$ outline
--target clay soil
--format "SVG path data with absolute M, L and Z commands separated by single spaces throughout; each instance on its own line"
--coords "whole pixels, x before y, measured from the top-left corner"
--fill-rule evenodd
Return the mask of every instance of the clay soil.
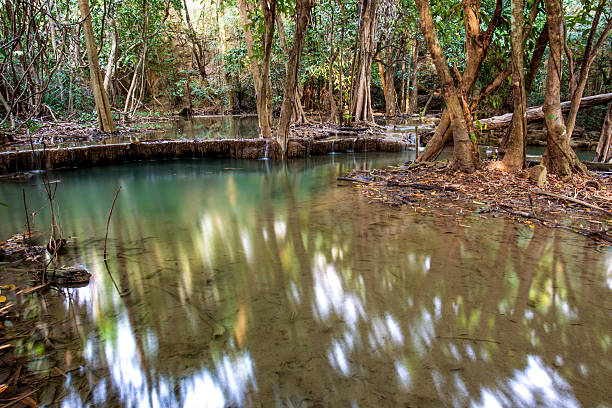
M 534 222 L 552 227 L 565 229 L 591 237 L 606 245 L 612 244 L 612 234 L 608 232 L 612 218 L 612 179 L 595 174 L 565 178 L 548 175 L 546 184 L 540 188 L 529 177 L 527 170 L 516 173 L 505 173 L 491 168 L 491 162 L 485 162 L 481 169 L 471 174 L 450 170 L 445 162 L 427 163 L 410 163 L 371 171 L 354 170 L 338 180 L 352 182 L 372 201 L 392 206 L 404 206 L 417 213 L 426 213 L 441 216 L 477 216 L 482 218 L 503 216 L 517 219 L 533 227 Z

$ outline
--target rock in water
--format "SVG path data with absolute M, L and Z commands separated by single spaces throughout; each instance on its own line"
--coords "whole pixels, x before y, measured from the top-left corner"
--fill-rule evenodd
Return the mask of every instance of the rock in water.
M 529 178 L 533 180 L 537 185 L 538 187 L 542 187 L 546 184 L 547 170 L 545 166 L 543 165 L 537 165 L 529 169 Z

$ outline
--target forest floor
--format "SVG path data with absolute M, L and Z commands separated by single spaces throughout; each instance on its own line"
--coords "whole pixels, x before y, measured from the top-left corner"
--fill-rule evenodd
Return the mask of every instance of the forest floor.
M 491 168 L 491 162 L 485 162 L 481 169 L 471 174 L 450 170 L 446 162 L 426 163 L 410 163 L 371 171 L 354 170 L 338 180 L 355 182 L 364 194 L 372 200 L 393 206 L 406 206 L 418 213 L 446 216 L 461 215 L 475 215 L 482 218 L 504 216 L 516 219 L 532 226 L 535 221 L 551 227 L 565 229 L 591 237 L 606 245 L 612 245 L 612 234 L 607 233 L 612 223 L 612 179 L 592 173 L 565 178 L 549 175 L 541 189 L 529 175 L 529 170 L 516 173 L 507 173 Z

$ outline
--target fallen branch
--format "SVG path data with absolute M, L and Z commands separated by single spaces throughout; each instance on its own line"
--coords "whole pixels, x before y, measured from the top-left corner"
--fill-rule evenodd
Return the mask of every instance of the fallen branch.
M 508 127 L 512 122 L 513 113 L 508 113 L 506 114 L 479 120 L 475 124 L 477 129 L 484 130 L 493 130 Z M 612 101 L 612 93 L 607 93 L 586 97 L 581 99 L 580 108 L 582 108 L 604 104 Z M 542 106 L 535 107 L 531 107 L 526 110 L 526 118 L 527 122 L 543 119 L 544 117 Z M 571 107 L 571 101 L 561 102 L 561 110 L 565 112 L 569 111 Z
M 541 195 L 545 195 L 551 197 L 567 201 L 579 204 L 585 207 L 595 209 L 603 212 L 609 215 L 612 215 L 611 212 L 597 205 L 589 203 L 585 201 L 567 196 L 559 194 L 549 192 L 539 189 L 533 189 L 534 193 Z

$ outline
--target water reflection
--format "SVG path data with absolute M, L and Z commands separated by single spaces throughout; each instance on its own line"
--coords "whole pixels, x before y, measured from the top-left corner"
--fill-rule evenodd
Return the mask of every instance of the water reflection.
M 63 406 L 326 406 L 590 406 L 611 404 L 607 380 L 611 373 L 610 253 L 580 236 L 537 226 L 533 229 L 507 220 L 474 216 L 464 229 L 451 217 L 428 218 L 412 214 L 408 208 L 390 209 L 370 204 L 350 187 L 335 187 L 337 175 L 356 165 L 366 168 L 381 162 L 405 160 L 406 156 L 340 155 L 293 162 L 288 166 L 264 162 L 176 161 L 57 173 L 64 180 L 58 193 L 62 208 L 62 223 L 67 234 L 78 236 L 68 256 L 88 266 L 96 277 L 89 287 L 71 290 L 71 297 L 43 294 L 46 310 L 57 321 L 47 328 L 57 348 L 33 366 L 42 372 L 58 364 L 67 375 L 57 386 L 57 397 L 66 389 Z M 121 299 L 102 265 L 102 240 L 84 238 L 103 236 L 107 210 L 117 184 L 124 186 L 111 224 L 111 270 L 130 295 Z M 2 213 L 2 234 L 21 229 L 20 212 Z M 0 184 L 0 193 L 12 207 L 18 206 L 21 192 L 12 185 Z M 34 308 L 40 300 L 30 297 L 23 299 Z M 34 200 L 36 187 L 30 185 L 28 195 Z M 43 209 L 36 223 L 45 225 Z

